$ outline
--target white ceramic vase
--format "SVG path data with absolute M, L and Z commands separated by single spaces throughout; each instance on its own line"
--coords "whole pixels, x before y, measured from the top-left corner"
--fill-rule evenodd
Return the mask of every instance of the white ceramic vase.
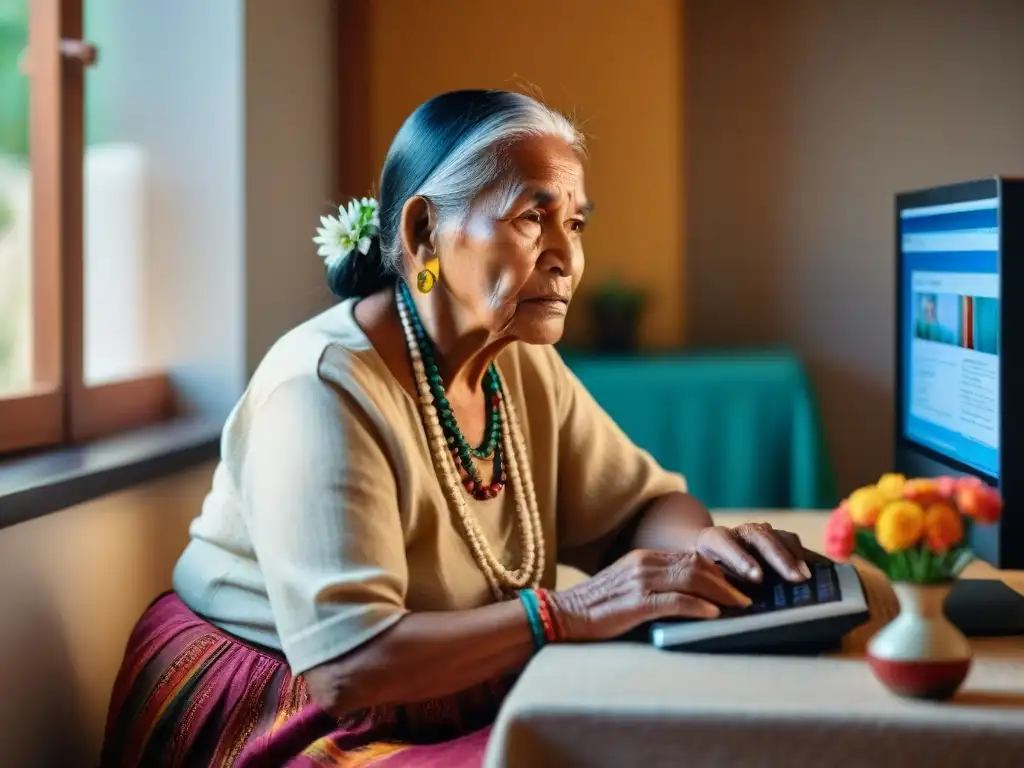
M 940 700 L 950 699 L 961 686 L 970 668 L 972 653 L 967 639 L 944 615 L 944 604 L 951 588 L 950 584 L 927 585 L 899 582 L 892 584 L 900 604 L 900 614 L 872 638 L 867 649 L 869 665 L 877 679 L 896 694 L 907 697 Z

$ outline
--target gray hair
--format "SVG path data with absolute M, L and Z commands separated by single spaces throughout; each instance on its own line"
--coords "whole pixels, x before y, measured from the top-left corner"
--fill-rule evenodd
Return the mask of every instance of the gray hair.
M 329 284 L 338 297 L 365 296 L 384 287 L 402 272 L 401 216 L 405 201 L 421 195 L 434 207 L 440 227 L 462 226 L 472 205 L 486 192 L 507 203 L 521 181 L 513 176 L 504 149 L 522 138 L 553 135 L 561 138 L 581 156 L 585 151 L 584 138 L 568 118 L 531 97 L 514 92 L 477 90 L 446 93 L 427 101 L 414 111 L 399 130 L 387 155 L 381 177 L 379 244 L 365 258 L 347 259 L 338 269 L 329 271 Z

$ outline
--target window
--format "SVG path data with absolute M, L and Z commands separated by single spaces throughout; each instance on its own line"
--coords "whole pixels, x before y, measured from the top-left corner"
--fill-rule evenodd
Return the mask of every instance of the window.
M 130 35 L 117 33 L 117 23 L 126 17 L 122 3 L 105 0 L 0 0 L 0 452 L 88 441 L 172 416 L 173 394 L 155 338 L 158 324 L 148 313 L 147 289 L 159 277 L 146 274 L 153 239 L 147 216 L 147 147 L 130 134 L 138 122 L 121 119 L 131 105 L 115 104 L 122 112 L 107 109 L 132 75 L 131 52 L 123 48 Z M 105 70 L 104 35 L 111 41 L 110 66 Z M 96 46 L 82 42 L 92 33 Z

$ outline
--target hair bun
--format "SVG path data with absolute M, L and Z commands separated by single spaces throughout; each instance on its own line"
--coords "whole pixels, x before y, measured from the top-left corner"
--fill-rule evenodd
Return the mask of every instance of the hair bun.
M 383 265 L 380 232 L 369 235 L 369 242 L 365 253 L 358 249 L 354 249 L 343 258 L 333 261 L 327 262 L 327 284 L 334 295 L 343 300 L 352 297 L 364 297 L 372 294 L 384 286 L 394 276 L 389 276 Z

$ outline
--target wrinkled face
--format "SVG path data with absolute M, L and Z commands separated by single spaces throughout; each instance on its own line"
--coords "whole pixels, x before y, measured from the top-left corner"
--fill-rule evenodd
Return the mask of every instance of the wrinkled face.
M 510 337 L 532 344 L 552 344 L 561 338 L 571 296 L 583 273 L 584 259 L 581 237 L 591 205 L 585 196 L 583 168 L 575 152 L 561 138 L 551 136 L 522 139 L 508 151 L 514 185 L 485 193 L 472 205 L 467 218 L 456 230 L 438 232 L 436 243 L 442 284 L 461 312 L 476 326 L 497 335 Z

